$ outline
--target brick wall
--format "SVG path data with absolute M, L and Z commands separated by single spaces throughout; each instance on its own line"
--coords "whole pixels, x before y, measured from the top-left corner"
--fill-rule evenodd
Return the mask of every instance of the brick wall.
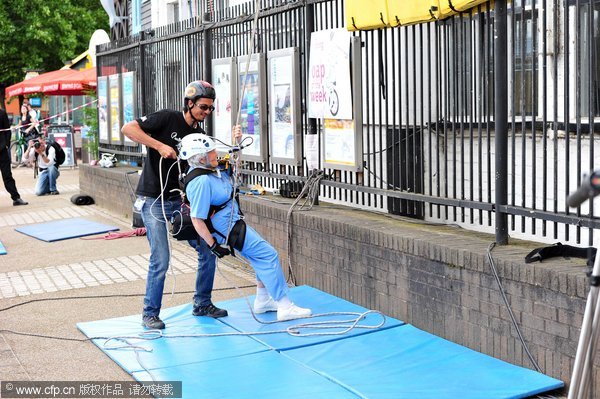
M 128 219 L 132 219 L 132 207 L 133 203 L 126 177 L 127 172 L 137 171 L 140 168 L 134 168 L 121 166 L 114 168 L 104 168 L 83 164 L 79 166 L 79 184 L 81 193 L 89 195 L 94 199 L 96 204 L 115 213 Z M 131 183 L 135 192 L 139 178 L 139 174 L 128 174 Z
M 509 362 L 529 368 L 533 367 L 519 341 L 487 259 L 487 250 L 495 237 L 486 234 L 466 231 L 456 227 L 422 223 L 414 220 L 324 204 L 307 211 L 297 211 L 292 214 L 292 259 L 298 284 L 306 284 L 372 309 L 376 309 L 444 338 Z M 524 264 L 524 257 L 532 249 L 544 245 L 512 239 L 510 245 L 493 248 L 492 253 L 498 273 L 515 316 L 531 352 L 544 373 L 564 381 L 569 381 L 584 311 L 588 285 L 584 260 L 555 258 L 542 263 Z M 286 218 L 291 202 L 279 197 L 242 198 L 241 203 L 247 222 L 253 227 L 279 251 L 282 266 L 287 275 L 288 263 Z M 124 178 L 125 168 L 104 169 L 81 166 L 80 171 L 81 190 L 93 196 L 99 204 L 127 216 L 131 206 Z M 594 383 L 600 385 L 600 363 L 595 360 Z

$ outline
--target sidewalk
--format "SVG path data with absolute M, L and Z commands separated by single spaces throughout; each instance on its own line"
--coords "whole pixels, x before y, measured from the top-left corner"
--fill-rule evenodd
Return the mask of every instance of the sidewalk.
M 38 240 L 15 231 L 16 226 L 77 217 L 117 226 L 123 231 L 131 230 L 131 221 L 96 206 L 75 206 L 70 201 L 71 195 L 79 193 L 79 175 L 77 169 L 63 168 L 57 185 L 61 195 L 37 197 L 33 194 L 35 184 L 32 168 L 17 168 L 13 172 L 20 194 L 30 205 L 14 207 L 8 194 L 3 187 L 0 191 L 0 239 L 8 253 L 0 256 L 0 329 L 27 333 L 31 336 L 18 335 L 10 332 L 0 332 L 0 380 L 65 381 L 134 380 L 91 343 L 43 338 L 35 335 L 47 335 L 76 339 L 86 338 L 75 328 L 78 322 L 104 319 L 141 313 L 149 253 L 149 248 L 146 237 L 135 237 L 110 240 L 77 238 L 50 243 Z M 170 307 L 190 302 L 193 295 L 196 262 L 195 251 L 185 243 L 173 241 L 173 268 L 166 279 L 163 307 Z M 213 297 L 214 302 L 255 293 L 253 287 L 241 290 L 231 289 L 232 285 L 243 286 L 254 284 L 254 278 L 247 269 L 229 262 L 219 262 L 218 267 L 226 278 L 217 272 Z M 120 295 L 120 297 L 90 298 L 86 297 Z M 10 309 L 3 309 L 25 303 Z

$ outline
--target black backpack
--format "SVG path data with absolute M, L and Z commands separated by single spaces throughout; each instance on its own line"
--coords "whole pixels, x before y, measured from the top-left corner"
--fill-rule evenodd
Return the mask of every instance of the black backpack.
M 57 168 L 64 163 L 66 159 L 66 155 L 60 144 L 58 142 L 52 141 L 46 148 L 46 155 L 48 155 L 49 151 L 49 146 L 50 146 L 54 147 L 55 151 L 55 164 Z

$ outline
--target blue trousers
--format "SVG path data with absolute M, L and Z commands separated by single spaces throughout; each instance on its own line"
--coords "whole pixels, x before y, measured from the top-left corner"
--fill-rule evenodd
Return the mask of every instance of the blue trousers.
M 161 201 L 147 196 L 141 210 L 141 215 L 145 225 L 151 253 L 149 263 L 143 312 L 143 316 L 158 316 L 160 312 L 165 280 L 170 258 L 167 227 L 161 206 Z M 214 256 L 207 245 L 202 239 L 189 241 L 190 245 L 195 248 L 198 254 L 198 261 L 194 300 L 195 305 L 204 306 L 210 304 L 216 264 Z M 165 214 L 169 220 L 174 212 L 180 209 L 181 200 L 164 200 Z
M 53 191 L 57 191 L 56 184 L 57 179 L 60 175 L 59 169 L 55 166 L 50 166 L 45 170 L 41 171 L 38 176 L 36 185 L 35 190 L 35 194 L 38 196 L 46 194 Z

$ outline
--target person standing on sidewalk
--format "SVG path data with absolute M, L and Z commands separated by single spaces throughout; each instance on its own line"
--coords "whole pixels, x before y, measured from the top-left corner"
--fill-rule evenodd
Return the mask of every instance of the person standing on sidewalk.
M 10 195 L 14 206 L 26 205 L 29 204 L 22 199 L 16 187 L 16 183 L 12 175 L 10 155 L 9 149 L 11 137 L 10 123 L 6 111 L 0 107 L 0 170 L 5 188 Z
M 174 164 L 177 159 L 177 143 L 190 133 L 205 133 L 199 124 L 214 110 L 212 105 L 216 97 L 214 87 L 207 82 L 199 80 L 188 84 L 185 90 L 183 111 L 165 109 L 139 118 L 123 126 L 122 133 L 130 139 L 148 147 L 148 153 L 144 163 L 136 192 L 138 198 L 134 206 L 140 211 L 146 229 L 151 251 L 142 318 L 145 328 L 164 329 L 166 324 L 159 317 L 166 273 L 168 269 L 170 256 L 167 223 L 163 214 L 163 207 L 167 218 L 170 219 L 174 212 L 180 210 L 182 202 L 179 193 L 173 190 L 179 189 L 179 170 Z M 215 318 L 227 316 L 227 311 L 214 306 L 211 299 L 216 263 L 214 256 L 205 242 L 199 238 L 188 242 L 198 252 L 198 264 L 193 309 L 193 316 L 207 316 Z

